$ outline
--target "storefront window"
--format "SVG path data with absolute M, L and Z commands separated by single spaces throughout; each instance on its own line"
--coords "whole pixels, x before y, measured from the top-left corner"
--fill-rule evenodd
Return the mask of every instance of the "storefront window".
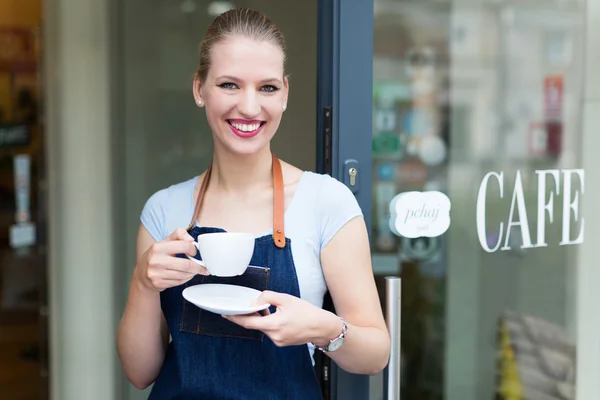
M 581 157 L 585 6 L 583 2 L 399 1 L 375 1 L 373 124 L 373 193 L 372 236 L 373 266 L 383 294 L 384 275 L 398 275 L 403 277 L 402 332 L 402 387 L 404 399 L 574 399 L 577 344 L 577 253 L 582 246 L 594 246 L 586 242 L 581 203 L 585 195 Z M 424 195 L 409 203 L 406 196 L 396 203 L 405 214 L 397 226 L 390 226 L 390 203 L 399 193 L 441 192 L 449 200 L 451 221 L 447 232 L 438 226 L 446 209 L 434 209 L 441 203 Z

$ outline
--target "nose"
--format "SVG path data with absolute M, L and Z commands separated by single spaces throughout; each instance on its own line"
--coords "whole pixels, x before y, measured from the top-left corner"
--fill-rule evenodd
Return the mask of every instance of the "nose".
M 260 113 L 261 108 L 260 99 L 258 93 L 254 90 L 246 90 L 242 95 L 238 104 L 238 111 L 246 118 L 250 119 L 256 116 Z

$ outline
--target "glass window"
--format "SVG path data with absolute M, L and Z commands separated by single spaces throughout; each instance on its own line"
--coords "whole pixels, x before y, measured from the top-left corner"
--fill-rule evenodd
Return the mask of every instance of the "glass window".
M 584 175 L 580 158 L 584 54 L 585 3 L 579 1 L 555 2 L 436 1 L 376 0 L 374 4 L 373 187 L 372 249 L 374 270 L 383 294 L 385 275 L 400 275 L 403 279 L 402 329 L 402 399 L 574 399 L 577 313 L 577 251 L 585 244 L 581 203 L 584 193 Z M 420 192 L 440 191 L 449 200 L 451 224 L 443 234 L 446 203 Z M 404 196 L 395 204 L 399 219 L 390 226 L 390 204 L 396 195 L 416 191 L 417 197 Z

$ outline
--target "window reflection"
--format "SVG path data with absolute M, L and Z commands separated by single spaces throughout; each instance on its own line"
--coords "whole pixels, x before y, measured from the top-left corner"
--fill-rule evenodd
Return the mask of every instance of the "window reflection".
M 403 399 L 523 399 L 538 395 L 550 399 L 573 398 L 575 367 L 575 271 L 573 261 L 579 244 L 560 245 L 566 227 L 573 242 L 582 228 L 581 216 L 564 207 L 565 201 L 579 203 L 584 195 L 584 180 L 573 178 L 570 193 L 564 193 L 564 169 L 581 169 L 578 151 L 581 141 L 581 99 L 583 82 L 584 6 L 581 2 L 515 2 L 379 1 L 375 1 L 373 124 L 373 212 L 372 239 L 373 263 L 381 293 L 385 293 L 383 276 L 394 274 L 403 277 L 403 302 L 402 307 Z M 452 202 L 451 225 L 448 232 L 440 237 L 401 238 L 389 229 L 390 201 L 399 193 L 431 190 L 445 192 Z M 486 175 L 492 172 L 503 176 L 502 192 L 497 182 L 485 188 L 484 205 L 478 203 L 478 193 Z M 487 252 L 480 238 L 491 247 L 501 241 L 498 252 Z M 485 224 L 483 235 L 477 235 L 478 216 Z M 527 248 L 527 235 L 534 245 Z M 547 171 L 540 181 L 538 171 Z M 547 207 L 538 212 L 540 202 Z

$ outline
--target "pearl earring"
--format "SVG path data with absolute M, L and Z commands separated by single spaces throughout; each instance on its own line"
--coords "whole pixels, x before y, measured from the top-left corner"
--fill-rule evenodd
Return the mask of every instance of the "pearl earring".
M 282 107 L 284 111 L 286 110 L 286 106 L 285 103 Z
M 202 105 L 202 100 L 198 100 L 198 105 Z

